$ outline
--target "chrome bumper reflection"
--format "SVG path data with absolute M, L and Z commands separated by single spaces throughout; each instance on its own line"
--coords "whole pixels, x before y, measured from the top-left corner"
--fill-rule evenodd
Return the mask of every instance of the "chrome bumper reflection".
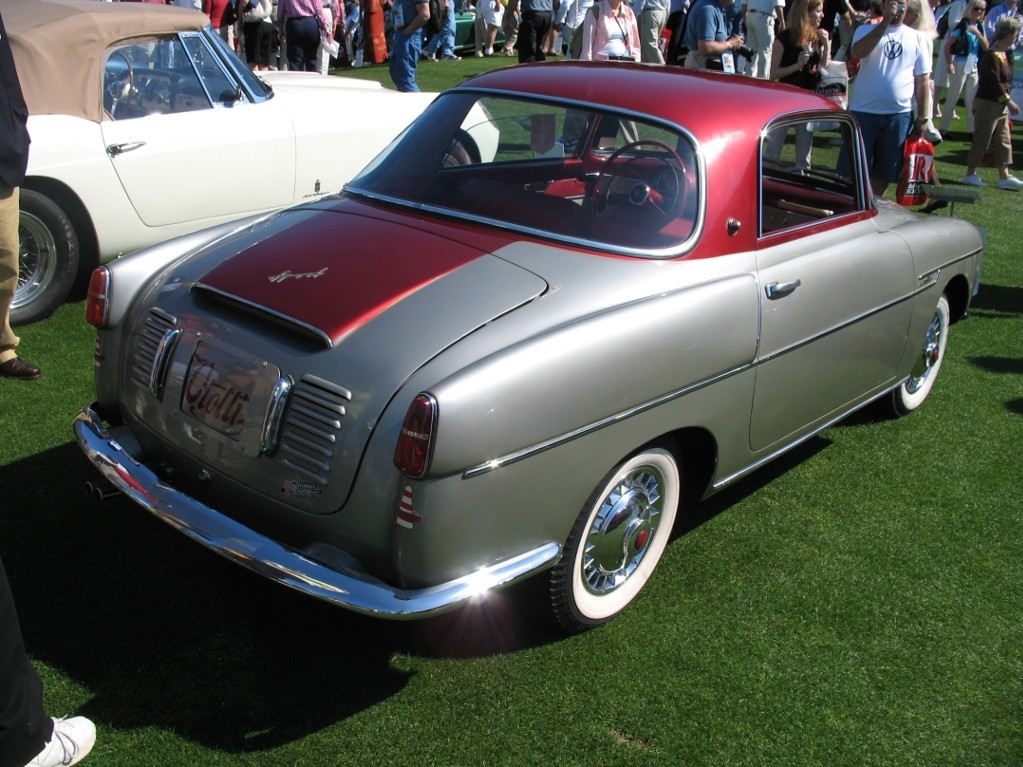
M 490 590 L 510 584 L 556 563 L 561 556 L 561 546 L 553 542 L 449 582 L 426 588 L 412 590 L 396 588 L 363 573 L 335 570 L 252 530 L 162 482 L 152 471 L 129 455 L 109 433 L 93 405 L 82 409 L 73 421 L 76 439 L 90 461 L 112 485 L 140 505 L 181 532 L 223 556 L 272 580 L 307 594 L 367 615 L 396 619 L 421 618 L 444 612 Z

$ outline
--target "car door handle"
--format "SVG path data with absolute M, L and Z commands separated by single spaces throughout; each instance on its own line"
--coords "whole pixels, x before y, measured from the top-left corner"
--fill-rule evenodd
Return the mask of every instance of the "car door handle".
M 765 286 L 765 292 L 766 296 L 769 300 L 773 300 L 787 296 L 796 290 L 801 284 L 801 280 L 797 279 L 793 281 L 784 283 L 772 282 Z
M 144 146 L 147 142 L 141 141 L 132 142 L 108 145 L 107 148 L 108 153 L 115 156 L 138 149 Z

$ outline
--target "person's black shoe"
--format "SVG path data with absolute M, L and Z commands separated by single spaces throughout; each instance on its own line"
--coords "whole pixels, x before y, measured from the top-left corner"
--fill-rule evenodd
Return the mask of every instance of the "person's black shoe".
M 10 378 L 24 380 L 34 380 L 42 376 L 42 371 L 38 366 L 20 359 L 16 357 L 6 362 L 0 364 L 0 377 Z

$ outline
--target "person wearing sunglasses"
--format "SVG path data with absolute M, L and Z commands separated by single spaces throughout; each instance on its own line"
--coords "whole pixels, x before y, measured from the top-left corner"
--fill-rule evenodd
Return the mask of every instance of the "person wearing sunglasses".
M 971 0 L 963 17 L 954 29 L 949 30 L 944 46 L 949 84 L 939 129 L 942 134 L 947 133 L 960 95 L 964 94 L 968 133 L 972 136 L 974 132 L 973 103 L 978 81 L 977 66 L 981 56 L 988 49 L 988 40 L 983 27 L 983 21 L 987 6 L 985 0 Z

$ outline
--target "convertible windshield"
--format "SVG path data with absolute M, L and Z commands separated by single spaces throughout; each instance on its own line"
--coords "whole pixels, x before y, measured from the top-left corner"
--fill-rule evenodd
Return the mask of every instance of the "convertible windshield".
M 451 92 L 440 97 L 398 140 L 347 186 L 348 190 L 396 202 L 498 224 L 536 234 L 646 255 L 676 254 L 695 231 L 700 193 L 695 149 L 690 138 L 673 127 L 599 109 L 469 92 Z

